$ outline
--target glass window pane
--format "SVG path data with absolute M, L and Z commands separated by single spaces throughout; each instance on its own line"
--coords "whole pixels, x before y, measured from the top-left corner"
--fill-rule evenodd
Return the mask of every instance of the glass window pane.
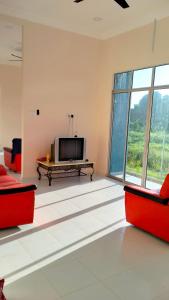
M 162 66 L 156 67 L 155 72 L 155 81 L 154 85 L 156 86 L 165 85 L 169 85 L 169 65 L 166 65 Z
M 149 87 L 151 86 L 152 76 L 152 68 L 145 68 L 147 69 L 138 70 L 134 71 L 133 80 L 133 88 L 138 88 Z
M 131 88 L 132 76 L 132 72 L 123 72 L 125 73 L 121 73 L 115 74 L 114 85 L 114 89 L 116 90 L 120 90 L 127 89 Z
M 122 93 L 120 94 L 116 94 L 114 95 L 113 116 L 112 137 L 111 153 L 110 166 L 110 175 L 116 176 L 120 178 L 123 178 L 124 167 L 125 159 L 124 154 L 125 156 L 126 135 L 126 125 L 128 114 L 129 93 Z
M 125 180 L 136 184 L 141 185 L 142 174 L 143 168 L 143 158 L 145 139 L 146 116 L 147 114 L 148 92 L 144 91 L 142 92 L 133 92 L 131 96 L 130 112 L 129 119 L 128 136 L 127 149 L 126 172 Z
M 152 114 L 151 123 L 150 140 L 149 147 L 148 161 L 147 172 L 147 181 L 146 185 L 148 188 L 159 187 L 163 181 L 167 173 L 169 173 L 169 89 L 158 90 L 154 91 L 153 100 Z

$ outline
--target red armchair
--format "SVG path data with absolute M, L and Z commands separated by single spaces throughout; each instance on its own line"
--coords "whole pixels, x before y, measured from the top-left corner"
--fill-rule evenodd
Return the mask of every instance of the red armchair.
M 4 283 L 4 279 L 0 279 L 0 300 L 6 300 L 6 299 L 3 292 Z
M 16 138 L 12 140 L 12 149 L 10 148 L 4 147 L 4 160 L 5 164 L 9 169 L 14 171 L 18 173 L 22 172 L 21 171 L 21 139 L 17 138 Z
M 132 185 L 128 185 L 124 187 L 125 193 L 125 204 L 126 218 L 128 222 L 143 230 L 148 232 L 168 242 L 169 242 L 169 176 L 168 174 L 165 180 L 160 191 L 160 192 L 153 191 L 148 189 Z
M 24 184 L 19 182 L 13 177 L 8 175 L 4 167 L 0 164 L 0 229 L 10 227 L 31 223 L 33 222 L 34 212 L 34 208 L 35 194 L 36 186 L 31 184 Z

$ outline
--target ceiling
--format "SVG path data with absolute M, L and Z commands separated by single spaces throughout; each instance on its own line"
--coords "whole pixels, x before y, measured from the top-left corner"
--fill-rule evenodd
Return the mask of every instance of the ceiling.
M 0 64 L 7 64 L 18 65 L 21 63 L 19 62 L 13 62 L 9 61 L 14 59 L 15 61 L 15 58 L 11 56 L 11 53 L 16 54 L 14 55 L 22 56 L 22 27 L 17 25 L 11 24 L 13 23 L 6 22 L 0 19 Z
M 85 0 L 78 4 L 73 2 L 73 0 L 0 0 L 0 10 L 1 14 L 8 15 L 59 28 L 70 31 L 86 35 L 100 39 L 105 39 L 124 32 L 144 25 L 153 22 L 154 18 L 159 19 L 169 16 L 169 0 L 127 0 L 131 8 L 123 9 L 113 0 Z

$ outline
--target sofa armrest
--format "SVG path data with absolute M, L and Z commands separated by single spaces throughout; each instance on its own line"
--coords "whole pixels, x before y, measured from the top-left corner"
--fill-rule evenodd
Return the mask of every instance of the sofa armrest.
M 166 205 L 169 203 L 169 199 L 162 199 L 159 194 L 159 193 L 156 192 L 142 187 L 138 187 L 133 185 L 126 185 L 128 186 L 124 186 L 124 191 L 141 197 L 151 200 L 155 202 L 157 202 L 161 204 Z
M 6 195 L 20 193 L 31 191 L 33 191 L 37 189 L 36 185 L 32 184 L 27 184 L 17 183 L 14 185 L 11 186 L 13 187 L 0 187 L 0 195 Z
M 0 175 L 7 175 L 7 172 L 4 166 L 0 164 Z
M 6 300 L 6 299 L 3 292 L 4 284 L 5 280 L 1 278 L 0 279 L 0 299 L 5 300 Z
M 8 147 L 5 147 L 3 148 L 5 152 L 7 152 L 12 153 L 12 149 Z

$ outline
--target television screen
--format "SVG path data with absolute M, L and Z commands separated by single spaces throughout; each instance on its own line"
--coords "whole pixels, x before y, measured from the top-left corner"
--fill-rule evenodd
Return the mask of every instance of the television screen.
M 58 160 L 61 161 L 79 160 L 83 160 L 84 152 L 84 138 L 59 138 L 59 150 Z

